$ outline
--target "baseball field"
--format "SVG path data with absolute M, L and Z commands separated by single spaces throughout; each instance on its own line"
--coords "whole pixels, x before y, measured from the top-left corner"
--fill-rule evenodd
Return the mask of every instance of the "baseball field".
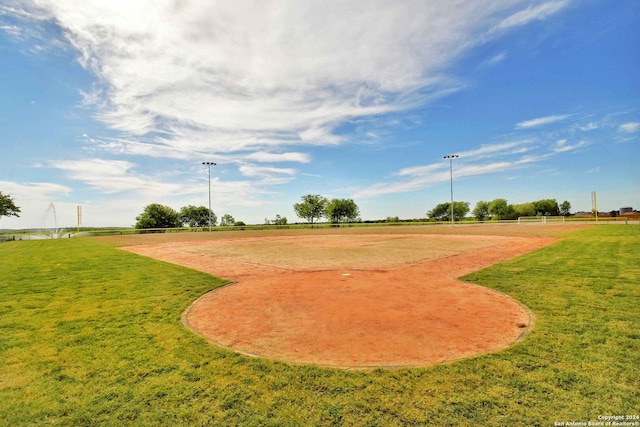
M 28 425 L 553 425 L 611 420 L 613 416 L 634 424 L 640 414 L 640 227 L 633 225 L 533 225 L 344 228 L 135 235 L 0 243 L 0 425 Z

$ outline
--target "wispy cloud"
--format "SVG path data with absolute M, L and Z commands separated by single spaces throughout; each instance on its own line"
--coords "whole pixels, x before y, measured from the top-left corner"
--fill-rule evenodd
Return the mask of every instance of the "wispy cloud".
M 179 184 L 163 182 L 157 177 L 136 173 L 136 164 L 128 161 L 93 158 L 94 159 L 51 161 L 47 166 L 61 170 L 70 178 L 84 183 L 94 189 L 109 194 L 133 191 L 140 193 L 149 193 L 159 195 L 174 194 L 186 191 Z
M 554 115 L 537 118 L 520 122 L 516 124 L 516 129 L 527 129 L 546 125 L 562 121 L 567 119 L 571 117 L 571 114 L 567 114 L 563 115 Z
M 291 168 L 259 167 L 261 166 L 247 165 L 242 165 L 239 169 L 241 173 L 245 176 L 252 177 L 258 176 L 267 177 L 271 177 L 275 175 L 286 175 L 291 176 L 296 174 L 296 170 Z
M 527 155 L 533 141 L 527 140 L 487 145 L 482 146 L 478 149 L 459 153 L 460 157 L 456 162 L 455 176 L 460 177 L 476 176 L 521 169 L 532 163 L 539 162 L 549 157 L 549 154 Z M 450 180 L 450 172 L 447 162 L 426 165 L 404 168 L 395 173 L 395 175 L 385 182 L 376 183 L 355 192 L 354 197 L 364 198 L 420 190 L 438 183 Z M 497 159 L 509 155 L 507 159 L 501 160 Z
M 599 125 L 595 123 L 591 122 L 588 123 L 584 125 L 578 126 L 578 129 L 585 132 L 594 130 L 599 129 Z
M 553 152 L 560 153 L 566 152 L 573 151 L 586 146 L 589 144 L 585 141 L 580 141 L 572 144 L 568 143 L 568 139 L 563 139 L 557 141 L 551 149 Z
M 28 195 L 31 198 L 42 200 L 47 200 L 61 195 L 65 195 L 71 193 L 72 189 L 66 186 L 54 183 L 45 182 L 23 183 L 19 183 L 8 181 L 0 181 L 0 186 L 6 194 L 16 195 L 17 198 Z
M 14 228 L 31 227 L 37 228 L 44 227 L 54 227 L 54 219 L 52 214 L 50 219 L 45 217 L 49 204 L 55 200 L 68 197 L 73 193 L 70 187 L 50 182 L 37 182 L 19 183 L 8 181 L 0 181 L 0 187 L 5 194 L 10 194 L 14 200 L 16 205 L 21 208 L 20 218 L 12 217 L 0 217 L 1 227 L 13 228 L 12 224 L 23 224 Z M 60 214 L 57 219 L 59 226 L 66 226 L 70 222 L 65 222 Z
M 640 129 L 640 123 L 638 122 L 629 122 L 623 124 L 619 126 L 620 131 L 626 133 L 635 133 L 639 131 Z
M 310 163 L 310 157 L 308 154 L 297 152 L 273 153 L 261 151 L 252 153 L 246 156 L 247 159 L 252 160 L 259 162 L 287 162 L 306 163 Z
M 537 6 L 530 6 L 526 9 L 517 12 L 508 17 L 500 22 L 498 26 L 499 29 L 504 29 L 516 26 L 520 26 L 535 20 L 542 20 L 566 7 L 570 2 L 567 0 L 562 0 L 560 1 L 551 1 L 536 5 Z
M 182 152 L 234 153 L 240 151 L 277 151 L 276 147 L 339 144 L 345 140 L 333 131 L 344 121 L 404 110 L 422 105 L 460 88 L 459 82 L 446 75 L 447 68 L 467 50 L 498 35 L 491 32 L 497 20 L 503 29 L 548 16 L 563 8 L 566 2 L 552 2 L 515 12 L 511 2 L 480 1 L 463 3 L 410 1 L 401 3 L 376 0 L 361 2 L 307 2 L 285 1 L 161 4 L 150 1 L 129 2 L 125 8 L 118 2 L 85 0 L 80 8 L 75 1 L 43 0 L 36 8 L 31 2 L 16 0 L 3 10 L 23 20 L 45 20 L 59 26 L 69 43 L 78 52 L 80 64 L 100 79 L 92 91 L 83 95 L 83 105 L 95 108 L 95 117 L 115 130 L 128 134 L 127 141 L 112 141 L 103 148 L 139 155 L 178 156 Z M 505 57 L 502 53 L 491 60 L 497 63 Z
M 488 59 L 481 64 L 484 67 L 491 67 L 496 65 L 505 60 L 507 56 L 506 52 L 502 52 Z
M 503 143 L 484 145 L 477 149 L 458 153 L 461 157 L 474 160 L 479 160 L 488 157 L 492 157 L 498 155 L 504 155 L 521 154 L 535 148 L 535 140 L 531 139 L 526 139 L 524 140 L 511 141 Z

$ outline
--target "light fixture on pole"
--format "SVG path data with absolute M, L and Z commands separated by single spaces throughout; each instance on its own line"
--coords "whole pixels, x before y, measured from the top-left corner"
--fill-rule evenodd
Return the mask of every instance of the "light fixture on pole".
M 453 187 L 453 182 L 452 163 L 453 159 L 459 157 L 459 155 L 455 154 L 457 155 L 448 155 L 444 156 L 444 159 L 449 159 L 450 161 L 450 185 L 451 199 L 450 214 L 451 222 L 451 226 L 454 226 L 454 208 Z
M 209 191 L 208 190 L 209 209 L 208 213 L 209 215 L 209 231 L 212 231 L 212 227 L 211 200 L 211 166 L 215 166 L 217 164 L 214 162 L 202 162 L 203 165 L 207 165 L 208 167 L 208 179 L 209 187 L 208 185 Z

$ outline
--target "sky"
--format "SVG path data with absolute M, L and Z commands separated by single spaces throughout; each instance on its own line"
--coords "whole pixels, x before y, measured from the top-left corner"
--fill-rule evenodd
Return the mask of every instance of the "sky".
M 635 0 L 463 1 L 411 0 L 237 1 L 2 0 L 0 8 L 0 192 L 10 195 L 21 209 L 20 217 L 0 217 L 0 229 L 77 226 L 77 206 L 81 206 L 83 227 L 131 227 L 147 204 L 158 203 L 175 208 L 208 205 L 209 168 L 201 162 L 216 162 L 211 168 L 211 207 L 218 217 L 227 214 L 248 224 L 260 224 L 279 215 L 297 223 L 293 207 L 306 193 L 355 200 L 363 220 L 398 216 L 403 219 L 422 218 L 438 204 L 449 202 L 452 176 L 454 199 L 471 204 L 502 198 L 515 205 L 547 198 L 570 202 L 573 212 L 591 210 L 594 190 L 600 212 L 629 206 L 640 211 L 640 3 Z M 443 156 L 459 154 L 451 163 Z

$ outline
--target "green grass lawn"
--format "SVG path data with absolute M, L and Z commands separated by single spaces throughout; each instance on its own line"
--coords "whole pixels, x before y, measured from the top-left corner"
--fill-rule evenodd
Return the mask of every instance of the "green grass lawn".
M 523 341 L 499 353 L 421 369 L 346 371 L 248 358 L 210 345 L 181 325 L 181 314 L 195 298 L 225 282 L 198 272 L 119 251 L 111 244 L 94 238 L 0 243 L 0 425 L 60 424 L 65 425 L 415 425 L 549 425 L 570 421 L 596 421 L 599 415 L 640 414 L 640 226 L 627 225 L 596 226 L 570 235 L 555 245 L 469 275 L 464 279 L 505 292 L 527 305 L 536 315 L 535 327 Z

